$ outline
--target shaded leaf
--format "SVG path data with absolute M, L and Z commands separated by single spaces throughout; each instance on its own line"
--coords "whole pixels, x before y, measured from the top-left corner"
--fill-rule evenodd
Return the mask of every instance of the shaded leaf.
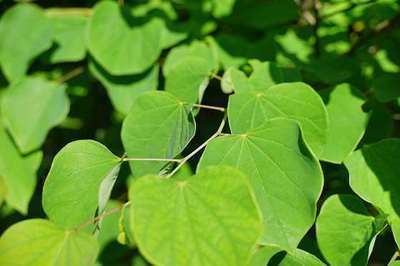
M 365 100 L 360 92 L 348 84 L 341 84 L 330 90 L 326 90 L 320 93 L 325 101 L 329 119 L 329 125 L 326 144 L 320 158 L 326 161 L 337 163 L 341 163 L 356 147 L 363 135 L 367 126 L 369 115 L 362 110 L 362 105 L 364 104 Z
M 32 4 L 25 3 L 23 4 L 18 4 L 6 11 L 2 16 L 0 22 L 0 61 L 3 72 L 9 81 L 15 81 L 24 76 L 32 60 L 37 56 L 51 47 L 52 41 L 52 27 L 50 22 L 41 9 L 37 6 Z
M 128 157 L 141 158 L 173 158 L 181 152 L 193 137 L 195 132 L 195 123 L 191 112 L 191 108 L 167 92 L 154 91 L 143 94 L 136 99 L 128 115 L 124 120 L 121 133 L 122 141 Z M 148 174 L 158 174 L 162 167 L 167 163 L 154 161 L 131 161 L 130 165 L 134 176 L 140 176 Z
M 60 123 L 66 118 L 69 111 L 69 100 L 65 92 L 66 86 L 49 81 L 39 77 L 27 77 L 9 87 L 3 96 L 1 107 L 5 125 L 10 132 L 19 148 L 24 153 L 28 153 L 38 148 L 42 145 L 46 138 L 48 131 Z

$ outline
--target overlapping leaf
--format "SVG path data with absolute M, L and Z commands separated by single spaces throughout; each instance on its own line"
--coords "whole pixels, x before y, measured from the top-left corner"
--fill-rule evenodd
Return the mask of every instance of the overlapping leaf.
M 304 138 L 307 143 L 315 154 L 320 157 L 324 148 L 328 126 L 328 121 L 327 112 L 322 100 L 312 88 L 304 83 L 295 82 L 293 83 L 284 83 L 273 86 L 264 91 L 254 91 L 239 93 L 230 96 L 228 107 L 228 115 L 231 131 L 238 134 L 257 127 L 269 119 L 281 117 L 293 119 L 299 123 L 302 129 Z
M 1 124 L 0 125 L 0 174 L 3 192 L 5 201 L 13 208 L 24 214 L 27 213 L 29 202 L 33 194 L 36 183 L 36 171 L 39 167 L 42 156 L 42 152 L 36 152 L 29 155 L 30 156 L 23 157 L 19 152 Z
M 85 37 L 87 21 L 87 17 L 79 15 L 68 15 L 60 16 L 57 9 L 51 9 L 46 11 L 51 18 L 50 20 L 53 26 L 54 32 L 54 46 L 50 53 L 49 58 L 51 63 L 70 62 L 75 62 L 84 59 L 86 52 L 85 41 Z
M 49 221 L 41 219 L 33 219 L 20 222 L 8 228 L 0 238 L 0 264 L 12 266 L 23 265 L 60 266 L 67 266 L 71 265 L 82 266 L 94 265 L 98 250 L 98 246 L 94 237 L 88 234 L 75 231 L 64 230 L 58 227 Z
M 156 66 L 144 73 L 137 75 L 118 76 L 114 76 L 109 74 L 99 65 L 95 62 L 92 61 L 89 66 L 90 69 L 93 74 L 103 85 L 106 89 L 114 108 L 123 114 L 127 114 L 131 108 L 132 104 L 138 96 L 148 91 L 157 89 L 158 83 L 158 76 L 159 68 Z
M 201 100 L 203 93 L 208 84 L 209 78 L 218 68 L 218 65 L 215 56 L 210 48 L 204 42 L 195 41 L 191 45 L 179 46 L 171 51 L 166 60 L 163 70 L 164 75 L 166 80 L 165 89 L 167 91 L 174 95 L 183 101 L 190 103 L 193 103 Z
M 37 56 L 51 47 L 52 43 L 52 34 L 53 32 L 51 23 L 40 8 L 32 4 L 25 3 L 16 5 L 5 12 L 2 16 L 0 22 L 0 61 L 3 72 L 9 81 L 15 81 L 24 76 L 32 60 Z
M 364 98 L 360 92 L 348 84 L 341 84 L 330 90 L 326 90 L 321 93 L 326 103 L 329 119 L 329 126 L 326 144 L 320 158 L 326 161 L 337 163 L 341 163 L 356 147 L 362 137 L 367 126 L 369 115 L 361 109 L 364 102 Z
M 135 181 L 130 192 L 130 198 L 132 202 L 130 215 L 133 222 L 134 233 L 140 250 L 151 263 L 158 265 L 174 265 L 178 266 L 191 265 L 234 265 L 241 266 L 246 264 L 261 232 L 260 216 L 247 181 L 246 177 L 236 169 L 218 166 L 205 169 L 201 171 L 196 175 L 169 179 L 157 176 L 150 176 L 142 177 Z
M 375 236 L 382 227 L 378 220 L 376 221 L 374 217 L 370 214 L 362 201 L 355 196 L 349 195 L 333 195 L 325 201 L 318 218 L 316 225 L 318 245 L 322 253 L 330 265 L 365 265 L 367 264 L 371 249 L 370 246 L 374 244 Z
M 23 153 L 27 153 L 40 147 L 43 143 L 49 130 L 64 120 L 69 112 L 69 100 L 65 91 L 66 87 L 62 85 L 44 79 L 39 77 L 27 77 L 15 83 L 7 89 L 2 99 L 1 106 L 2 113 L 4 117 L 4 124 L 11 133 L 14 138 L 17 145 Z
M 374 144 L 366 145 L 362 148 L 352 153 L 345 162 L 345 164 L 349 172 L 351 188 L 363 199 L 372 204 L 384 212 L 388 216 L 387 219 L 392 229 L 398 246 L 400 246 L 400 209 L 399 205 L 400 199 L 400 184 L 399 180 L 400 166 L 400 139 L 386 139 Z
M 164 158 L 171 159 L 178 155 L 185 147 L 195 134 L 195 123 L 190 108 L 181 101 L 172 95 L 166 92 L 155 91 L 143 94 L 136 99 L 128 115 L 124 120 L 121 133 L 123 143 L 128 157 L 141 158 Z M 132 161 L 130 164 L 134 176 L 140 176 L 148 174 L 158 174 L 162 167 L 167 163 L 154 161 Z
M 161 45 L 162 27 L 160 19 L 148 19 L 144 17 L 133 16 L 131 10 L 126 7 L 119 7 L 116 2 L 108 1 L 101 1 L 95 7 L 92 15 L 89 21 L 87 39 L 88 48 L 90 52 L 99 64 L 111 74 L 116 75 L 125 75 L 142 73 L 154 63 L 160 54 L 162 48 Z
M 80 140 L 68 144 L 56 155 L 49 173 L 44 184 L 42 201 L 44 210 L 50 219 L 58 225 L 62 227 L 69 228 L 75 227 L 94 218 L 97 208 L 99 213 L 102 212 L 109 197 L 116 178 L 118 174 L 121 160 L 110 152 L 106 147 L 97 142 L 89 140 Z
M 296 248 L 299 242 L 314 222 L 316 211 L 316 203 L 321 192 L 323 180 L 319 164 L 303 142 L 299 126 L 294 121 L 279 118 L 269 120 L 257 128 L 229 136 L 220 137 L 210 142 L 205 151 L 198 166 L 200 170 L 209 165 L 228 165 L 236 167 L 245 173 L 249 178 L 262 212 L 263 216 L 264 231 L 259 243 L 266 244 L 274 244 L 289 250 Z

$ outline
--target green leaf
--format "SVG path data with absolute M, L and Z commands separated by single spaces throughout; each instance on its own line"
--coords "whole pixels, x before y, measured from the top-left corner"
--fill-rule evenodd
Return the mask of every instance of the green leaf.
M 121 75 L 138 74 L 143 72 L 153 64 L 159 56 L 162 48 L 161 46 L 162 26 L 160 19 L 149 20 L 142 17 L 133 16 L 130 10 L 126 7 L 119 7 L 116 2 L 108 1 L 100 1 L 94 8 L 93 13 L 89 21 L 87 39 L 87 45 L 90 52 L 99 64 L 112 75 Z
M 400 91 L 398 87 L 400 80 L 398 73 L 383 73 L 381 74 L 376 76 L 373 81 L 372 84 L 372 89 L 377 99 L 382 102 L 387 102 L 393 100 L 394 100 L 400 97 Z
M 243 91 L 247 91 L 251 90 L 251 85 L 249 84 L 247 76 L 241 71 L 233 67 L 229 67 L 224 73 L 221 83 L 221 88 L 224 93 L 229 94 L 236 91 L 236 92 Z
M 108 73 L 99 65 L 95 61 L 90 61 L 89 68 L 91 72 L 102 84 L 106 89 L 112 103 L 115 109 L 122 113 L 126 115 L 129 111 L 133 103 L 138 96 L 148 91 L 156 90 L 158 85 L 158 76 L 159 68 L 160 67 L 156 66 L 144 73 L 137 75 L 115 76 Z
M 278 253 L 282 251 L 282 249 L 280 247 L 276 246 L 264 246 L 260 248 L 252 255 L 250 262 L 250 266 L 264 266 L 268 265 L 268 262 Z
M 120 213 L 116 212 L 109 215 L 103 219 L 101 220 L 100 229 L 97 236 L 97 240 L 99 244 L 101 250 L 105 248 L 109 243 L 117 239 L 119 232 L 119 221 Z M 106 206 L 105 211 L 109 211 L 115 208 L 120 208 L 122 204 L 119 202 L 115 200 L 109 200 Z
M 285 82 L 294 82 L 302 80 L 301 76 L 298 70 L 292 67 L 284 67 L 271 62 L 262 62 L 258 60 L 250 60 L 249 62 L 253 70 L 249 78 L 249 82 L 252 89 L 259 91 L 264 91 L 274 85 Z M 237 91 L 244 91 L 239 85 Z
M 26 157 L 23 157 L 19 152 L 1 124 L 0 125 L 0 176 L 4 182 L 5 190 L 5 201 L 11 206 L 23 214 L 27 213 L 29 202 L 33 194 L 36 183 L 36 171 L 40 164 L 42 153 L 38 152 L 33 153 Z
M 98 250 L 97 242 L 91 235 L 75 231 L 63 230 L 47 220 L 39 219 L 33 219 L 20 222 L 12 226 L 6 230 L 0 239 L 0 264 L 12 266 L 22 265 L 31 266 L 37 265 L 46 266 L 66 266 L 70 265 L 79 266 L 87 266 L 94 265 Z
M 151 263 L 158 265 L 228 265 L 245 265 L 249 258 L 251 251 L 260 235 L 261 227 L 259 214 L 245 176 L 235 169 L 226 167 L 212 167 L 201 171 L 195 176 L 168 179 L 160 176 L 148 176 L 137 179 L 130 190 L 131 208 L 131 216 L 133 223 L 134 233 L 140 250 Z
M 183 101 L 190 103 L 193 103 L 201 100 L 203 93 L 208 84 L 209 78 L 213 72 L 217 71 L 218 65 L 215 56 L 210 48 L 204 43 L 199 41 L 195 41 L 190 45 L 185 45 L 175 48 L 169 53 L 164 65 L 163 72 L 166 80 L 165 89 L 167 91 L 174 95 Z
M 264 221 L 264 231 L 259 243 L 277 245 L 288 250 L 296 248 L 302 238 L 314 222 L 316 211 L 316 203 L 321 193 L 323 181 L 322 172 L 318 162 L 304 144 L 299 126 L 294 121 L 280 118 L 269 120 L 257 128 L 238 134 L 216 138 L 209 143 L 198 165 L 200 170 L 209 165 L 228 165 L 236 167 L 245 173 L 249 178 L 262 212 Z
M 299 15 L 298 10 L 296 3 L 290 0 L 270 0 L 265 2 L 263 1 L 258 2 L 246 1 L 237 1 L 232 15 L 229 20 L 229 21 L 233 23 L 239 27 L 253 27 L 260 30 L 270 27 L 277 26 L 281 24 L 285 24 L 292 21 L 296 21 Z
M 296 249 L 290 252 L 287 252 L 278 247 L 274 246 L 264 246 L 256 251 L 253 255 L 249 266 L 259 266 L 274 265 L 285 266 L 283 265 L 292 266 L 319 266 L 326 265 L 317 258 L 315 256 L 300 249 Z
M 58 15 L 51 18 L 51 14 L 52 8 L 46 12 L 50 15 L 50 20 L 53 26 L 54 30 L 54 38 L 55 46 L 50 52 L 49 58 L 51 63 L 72 62 L 80 61 L 84 59 L 86 54 L 85 39 L 85 35 L 88 18 L 80 15 L 68 15 L 62 16 Z M 53 9 L 55 13 L 58 9 Z
M 400 139 L 386 139 L 374 144 L 368 145 L 364 145 L 363 148 L 354 152 L 346 159 L 345 164 L 349 172 L 350 184 L 352 190 L 358 194 L 361 198 L 375 206 L 384 212 L 387 216 L 388 223 L 392 228 L 397 244 L 400 248 L 400 208 L 398 203 L 400 202 L 400 183 L 398 178 L 400 171 Z
M 52 27 L 50 22 L 38 6 L 31 4 L 18 4 L 6 11 L 2 16 L 0 23 L 0 59 L 2 70 L 8 81 L 15 81 L 24 76 L 30 64 L 34 58 L 51 47 L 52 43 Z
M 137 97 L 128 115 L 124 120 L 121 133 L 122 141 L 128 157 L 141 158 L 173 158 L 181 152 L 193 137 L 195 132 L 195 122 L 191 112 L 191 108 L 167 92 L 154 91 L 146 93 Z M 148 174 L 158 174 L 162 167 L 167 163 L 154 161 L 131 161 L 130 165 L 134 176 L 140 176 Z
M 23 153 L 27 153 L 40 147 L 43 143 L 49 130 L 60 123 L 66 118 L 69 111 L 69 100 L 65 92 L 66 86 L 51 82 L 40 77 L 27 77 L 15 83 L 8 88 L 3 97 L 1 107 L 5 125 L 14 138 L 17 145 Z
M 324 90 L 321 94 L 326 104 L 329 118 L 329 125 L 326 144 L 320 158 L 326 161 L 337 163 L 342 163 L 345 159 L 356 147 L 363 135 L 367 126 L 369 115 L 362 110 L 362 105 L 364 104 L 365 100 L 360 92 L 348 84 L 341 84 L 330 90 Z
M 286 255 L 280 263 L 279 265 L 282 266 L 324 266 L 325 264 L 320 261 L 317 257 L 300 249 L 297 249 L 292 252 L 286 254 Z
M 68 144 L 55 156 L 49 173 L 44 184 L 42 200 L 43 208 L 50 219 L 58 225 L 67 228 L 75 227 L 94 218 L 98 206 L 100 214 L 102 210 L 102 203 L 107 202 L 113 183 L 109 181 L 109 186 L 104 187 L 104 180 L 115 179 L 119 170 L 121 159 L 110 152 L 106 147 L 99 143 L 91 140 L 78 140 Z
M 330 265 L 367 265 L 369 254 L 370 246 L 373 242 L 374 235 L 376 234 L 375 221 L 374 217 L 370 214 L 362 201 L 358 197 L 351 195 L 335 195 L 330 197 L 324 202 L 317 220 L 316 226 L 318 245 L 322 253 Z
M 273 86 L 262 92 L 253 91 L 234 94 L 229 98 L 228 113 L 229 123 L 232 133 L 238 134 L 257 127 L 270 119 L 280 117 L 289 118 L 299 122 L 303 132 L 304 139 L 318 158 L 321 156 L 325 144 L 328 125 L 328 121 L 327 112 L 322 100 L 316 92 L 309 86 L 303 83 L 297 82 L 293 83 L 285 83 Z

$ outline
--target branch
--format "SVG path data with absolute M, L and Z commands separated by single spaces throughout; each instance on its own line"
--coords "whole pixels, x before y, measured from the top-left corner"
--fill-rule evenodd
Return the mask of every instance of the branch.
M 177 159 L 161 158 L 134 158 L 124 157 L 120 160 L 124 162 L 127 161 L 156 161 L 173 162 L 181 162 L 182 159 Z
M 74 69 L 67 73 L 57 80 L 57 83 L 64 83 L 69 80 L 83 73 L 85 69 L 83 68 L 85 67 L 81 66 Z
M 225 112 L 225 108 L 221 107 L 207 105 L 199 104 L 194 104 L 191 106 L 205 109 L 220 111 L 223 112 Z
M 221 122 L 217 131 L 208 139 L 193 151 L 189 154 L 183 158 L 176 168 L 169 174 L 168 174 L 167 178 L 169 178 L 175 174 L 188 160 L 196 154 L 202 149 L 206 146 L 208 145 L 208 143 L 221 134 L 223 129 L 225 125 L 226 118 L 226 114 L 225 114 Z
M 396 261 L 396 260 L 399 255 L 399 251 L 397 249 L 392 256 L 388 264 L 392 263 L 392 262 Z
M 118 207 L 116 207 L 104 212 L 100 215 L 79 225 L 80 226 L 77 226 L 76 230 L 80 230 L 87 226 L 92 224 L 96 224 L 99 221 L 115 213 L 120 211 L 126 207 L 126 206 L 130 205 L 130 201 L 129 201 Z
M 388 20 L 384 21 L 377 26 L 372 32 L 361 37 L 355 41 L 351 48 L 346 54 L 349 55 L 353 54 L 356 50 L 366 43 L 369 40 L 381 34 L 389 31 L 394 28 L 399 21 L 400 23 L 400 14 L 397 14 L 392 20 Z

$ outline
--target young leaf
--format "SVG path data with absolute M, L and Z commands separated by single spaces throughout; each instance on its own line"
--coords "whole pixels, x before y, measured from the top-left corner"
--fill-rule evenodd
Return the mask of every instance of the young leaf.
M 44 184 L 42 200 L 43 208 L 50 219 L 58 225 L 67 228 L 75 227 L 93 218 L 98 207 L 101 214 L 105 202 L 109 199 L 109 194 L 113 186 L 113 182 L 108 182 L 109 186 L 103 187 L 104 180 L 116 178 L 120 165 L 121 160 L 100 143 L 90 140 L 80 140 L 69 143 L 55 157 L 48 175 Z
M 34 191 L 36 183 L 36 171 L 40 164 L 42 156 L 42 152 L 35 152 L 24 158 L 19 152 L 1 124 L 0 125 L 0 176 L 4 183 L 5 197 L 5 201 L 11 206 L 23 214 L 26 214 L 28 209 L 28 205 Z
M 208 84 L 209 78 L 211 76 L 212 72 L 217 70 L 218 66 L 215 56 L 210 48 L 204 42 L 195 41 L 190 45 L 180 46 L 172 50 L 167 57 L 163 70 L 166 81 L 165 90 L 176 96 L 183 101 L 190 103 L 194 103 L 201 100 L 204 91 Z
M 192 138 L 195 132 L 195 122 L 189 106 L 186 106 L 183 102 L 166 92 L 155 91 L 143 94 L 136 99 L 128 115 L 124 120 L 121 133 L 122 141 L 128 156 L 138 158 L 165 158 L 170 159 L 175 157 L 182 151 Z M 130 165 L 134 176 L 140 176 L 148 174 L 158 174 L 161 169 L 166 163 L 154 161 L 131 161 Z
M 335 87 L 334 89 L 321 92 L 323 98 L 326 104 L 329 118 L 329 125 L 326 144 L 320 158 L 323 160 L 335 163 L 342 163 L 345 158 L 354 150 L 362 137 L 367 126 L 369 115 L 362 110 L 362 105 L 364 104 L 365 100 L 360 92 L 348 84 L 342 84 Z
M 158 176 L 148 176 L 137 179 L 130 190 L 131 208 L 130 214 L 133 222 L 134 234 L 141 252 L 152 263 L 158 265 L 174 265 L 178 266 L 191 265 L 245 265 L 249 258 L 250 253 L 261 233 L 261 227 L 259 214 L 245 176 L 235 169 L 221 166 L 204 169 L 194 176 L 169 179 Z
M 132 105 L 132 104 L 138 96 L 148 91 L 156 90 L 158 85 L 158 77 L 159 67 L 155 66 L 147 72 L 137 75 L 118 76 L 114 76 L 106 72 L 102 67 L 92 60 L 89 65 L 89 68 L 91 72 L 102 84 L 106 89 L 112 103 L 115 109 L 123 114 L 127 115 Z
M 323 266 L 326 265 L 322 262 L 316 257 L 315 256 L 300 249 L 297 249 L 292 252 L 288 252 L 280 263 L 279 265 L 282 266 Z
M 350 184 L 351 188 L 364 200 L 372 204 L 384 212 L 387 216 L 388 223 L 392 228 L 397 244 L 400 248 L 400 218 L 400 208 L 398 203 L 400 202 L 400 184 L 399 180 L 400 166 L 400 139 L 386 139 L 374 144 L 362 146 L 364 147 L 354 152 L 346 159 L 345 164 L 349 172 Z
M 85 233 L 74 231 L 63 230 L 47 220 L 39 219 L 32 219 L 20 222 L 8 228 L 0 238 L 0 265 L 16 266 L 21 265 L 66 266 L 70 265 L 79 266 L 85 266 L 94 265 L 98 250 L 97 241 L 90 235 Z
M 6 11 L 2 16 L 0 23 L 0 59 L 2 70 L 8 81 L 15 81 L 24 76 L 32 60 L 37 56 L 51 47 L 52 41 L 52 28 L 51 23 L 40 8 L 32 4 L 25 3 L 23 4 L 18 4 Z
M 2 99 L 1 109 L 4 117 L 4 124 L 14 137 L 15 141 L 21 152 L 26 153 L 30 152 L 40 147 L 43 143 L 49 130 L 61 122 L 66 118 L 69 111 L 69 100 L 65 91 L 66 87 L 57 83 L 48 81 L 39 77 L 27 77 L 10 86 L 5 93 Z
M 316 204 L 322 189 L 323 179 L 321 169 L 318 162 L 304 144 L 299 126 L 294 121 L 280 118 L 270 120 L 256 128 L 245 132 L 217 138 L 210 142 L 201 158 L 198 166 L 200 170 L 209 165 L 228 165 L 236 167 L 247 175 L 255 192 L 256 198 L 263 215 L 264 229 L 263 235 L 259 242 L 263 244 L 273 244 L 289 250 L 296 248 L 302 238 L 314 222 L 316 211 Z
M 156 19 L 148 20 L 146 18 L 133 16 L 128 7 L 119 7 L 117 3 L 112 1 L 100 1 L 94 8 L 93 13 L 89 21 L 87 39 L 87 45 L 90 52 L 99 64 L 112 75 L 121 75 L 138 74 L 143 72 L 153 64 L 159 56 L 162 48 L 161 46 L 162 26 L 160 20 Z
M 269 119 L 280 117 L 289 118 L 299 122 L 302 129 L 305 140 L 313 152 L 319 158 L 323 150 L 325 144 L 328 125 L 328 121 L 327 112 L 322 100 L 316 92 L 310 87 L 303 83 L 296 82 L 294 83 L 284 83 L 273 86 L 262 92 L 253 91 L 234 94 L 229 98 L 228 111 L 229 124 L 232 132 L 236 134 L 243 133 L 259 126 Z
M 322 253 L 330 265 L 367 265 L 370 250 L 370 246 L 374 241 L 374 236 L 377 232 L 375 225 L 375 218 L 370 214 L 361 200 L 355 196 L 351 195 L 335 195 L 330 197 L 325 201 L 317 220 L 316 226 L 318 245 Z
M 85 57 L 86 52 L 85 41 L 85 36 L 87 21 L 87 17 L 79 15 L 62 16 L 58 15 L 50 18 L 50 20 L 54 29 L 54 39 L 55 45 L 54 49 L 51 49 L 49 57 L 51 63 L 72 62 L 83 60 Z M 50 9 L 46 12 L 51 16 L 52 9 Z M 53 10 L 57 12 L 57 9 Z

